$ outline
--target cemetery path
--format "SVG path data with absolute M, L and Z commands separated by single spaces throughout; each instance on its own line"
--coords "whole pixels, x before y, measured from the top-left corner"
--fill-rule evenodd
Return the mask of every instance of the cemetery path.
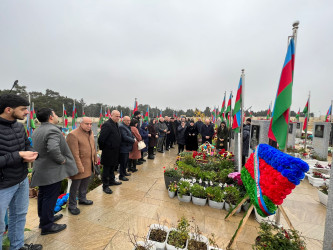
M 67 229 L 57 234 L 41 236 L 38 228 L 39 220 L 37 213 L 37 199 L 33 198 L 30 201 L 26 227 L 32 230 L 25 235 L 27 243 L 36 243 L 43 244 L 44 249 L 48 250 L 57 249 L 92 249 L 125 250 L 133 249 L 128 236 L 128 230 L 138 236 L 143 236 L 147 234 L 149 225 L 157 222 L 157 215 L 161 221 L 167 221 L 169 227 L 177 223 L 177 219 L 184 215 L 189 219 L 193 217 L 205 236 L 209 236 L 213 232 L 217 238 L 217 243 L 224 250 L 238 226 L 239 222 L 244 214 L 244 211 L 234 216 L 228 221 L 223 221 L 227 211 L 210 208 L 207 204 L 203 207 L 179 202 L 177 198 L 170 199 L 165 188 L 163 173 L 163 166 L 174 165 L 176 157 L 176 149 L 172 149 L 164 154 L 157 153 L 155 160 L 150 160 L 139 166 L 139 171 L 129 177 L 130 181 L 126 182 L 119 186 L 112 186 L 113 194 L 109 195 L 103 193 L 101 186 L 88 193 L 87 198 L 95 201 L 92 206 L 79 206 L 81 214 L 77 216 L 72 215 L 65 209 L 61 211 L 64 216 L 58 223 L 67 223 Z M 319 203 L 317 189 L 311 186 L 305 179 L 285 201 L 283 206 L 295 228 L 301 232 L 305 237 L 308 249 L 322 249 L 326 212 L 326 208 Z M 251 249 L 257 235 L 259 225 L 252 214 L 238 240 L 234 249 Z M 281 222 L 288 229 L 286 221 L 281 215 Z

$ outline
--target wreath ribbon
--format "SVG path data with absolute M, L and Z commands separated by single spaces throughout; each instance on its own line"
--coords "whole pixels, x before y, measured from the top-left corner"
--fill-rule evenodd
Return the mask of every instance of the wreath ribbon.
M 275 213 L 271 213 L 267 208 L 265 202 L 263 198 L 261 189 L 260 184 L 260 174 L 259 163 L 259 159 L 258 152 L 260 148 L 260 143 L 256 148 L 254 156 L 254 174 L 256 186 L 256 194 L 257 202 L 259 205 L 262 211 L 268 216 L 273 214 Z

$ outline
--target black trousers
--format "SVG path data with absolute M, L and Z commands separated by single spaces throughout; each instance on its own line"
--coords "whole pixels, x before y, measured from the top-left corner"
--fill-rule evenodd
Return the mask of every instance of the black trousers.
M 39 186 L 38 201 L 38 215 L 40 219 L 40 225 L 43 231 L 44 230 L 48 230 L 54 223 L 54 210 L 57 200 L 58 197 L 60 193 L 61 185 L 61 181 L 56 183 L 48 185 L 43 186 Z
M 119 178 L 125 177 L 126 169 L 128 165 L 129 159 L 129 153 L 120 153 L 119 157 L 120 167 L 120 173 Z
M 148 147 L 148 156 L 153 156 L 154 154 L 154 147 Z
M 105 164 L 104 166 L 103 164 L 103 171 L 102 176 L 103 188 L 105 188 L 109 186 L 111 182 L 115 181 L 115 176 L 114 172 L 117 166 L 109 164 Z
M 178 154 L 184 151 L 184 145 L 182 144 L 178 144 Z

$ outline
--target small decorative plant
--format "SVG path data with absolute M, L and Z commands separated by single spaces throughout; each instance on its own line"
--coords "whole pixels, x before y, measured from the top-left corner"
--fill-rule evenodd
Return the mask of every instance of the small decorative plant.
M 170 192 L 176 192 L 178 188 L 177 183 L 176 181 L 172 183 L 170 183 L 169 188 L 168 188 Z
M 217 202 L 223 202 L 224 197 L 224 193 L 220 187 L 218 186 L 214 187 L 207 187 L 206 189 L 207 197 L 211 200 Z
M 206 191 L 204 187 L 196 183 L 190 188 L 190 192 L 192 193 L 192 196 L 199 198 L 203 198 L 203 199 L 207 198 L 207 196 Z
M 181 199 L 183 195 L 190 195 L 190 183 L 186 181 L 180 181 L 178 184 L 178 190 L 177 188 L 178 194 L 178 195 Z
M 191 232 L 192 234 L 190 240 L 189 238 L 188 246 L 188 250 L 207 250 L 208 244 L 208 239 L 205 237 L 204 237 L 201 235 L 202 233 L 195 221 L 194 217 L 192 217 L 191 224 L 192 222 L 193 226 L 191 226 Z
M 153 249 L 154 245 L 151 241 L 150 243 L 146 237 L 142 237 L 143 241 L 138 241 L 139 237 L 133 233 L 130 233 L 130 230 L 128 230 L 128 236 L 130 240 L 130 241 L 133 245 L 135 250 L 148 250 Z
M 259 235 L 256 239 L 255 243 L 253 246 L 254 249 L 261 250 L 269 249 L 274 250 L 286 249 L 291 250 L 301 250 L 299 249 L 306 250 L 306 245 L 304 241 L 302 236 L 300 236 L 298 231 L 294 230 L 287 230 L 274 224 L 269 224 L 266 222 L 262 222 L 264 223 L 260 223 Z
M 170 245 L 174 246 L 174 247 L 182 249 L 186 247 L 186 242 L 188 238 L 189 240 L 189 227 L 190 225 L 188 220 L 187 220 L 183 215 L 179 221 L 178 219 L 178 222 L 177 229 L 169 232 L 168 242 L 166 242 Z
M 173 168 L 169 168 L 167 169 L 164 167 L 163 166 L 164 171 L 164 175 L 170 177 L 181 178 L 182 176 L 182 174 L 180 170 L 179 171 L 177 167 Z
M 224 189 L 225 201 L 226 202 L 233 205 L 236 205 L 240 199 L 240 194 L 239 190 L 235 187 L 231 186 L 229 186 Z

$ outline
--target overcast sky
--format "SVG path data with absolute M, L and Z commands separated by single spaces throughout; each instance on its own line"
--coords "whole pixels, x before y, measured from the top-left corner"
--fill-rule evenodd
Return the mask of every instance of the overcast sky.
M 297 43 L 292 106 L 293 111 L 304 108 L 309 91 L 311 91 L 311 112 L 325 114 L 333 97 L 332 77 L 329 73 L 333 68 L 332 52 L 333 36 L 333 1 L 280 0 L 269 1 L 173 0 L 120 0 L 116 1 L 106 0 L 21 1 L 0 0 L 0 77 L 1 89 L 10 87 L 17 78 L 20 84 L 28 86 L 28 91 L 44 91 L 48 88 L 77 99 L 83 98 L 88 103 L 102 102 L 111 105 L 124 105 L 132 107 L 136 96 L 139 103 L 165 108 L 169 107 L 177 109 L 200 108 L 221 106 L 224 91 L 237 91 L 241 69 L 245 68 L 245 107 L 252 106 L 252 110 L 267 109 L 270 102 L 274 102 L 279 79 L 287 48 L 287 37 L 292 34 L 292 23 L 296 20 L 300 21 Z

